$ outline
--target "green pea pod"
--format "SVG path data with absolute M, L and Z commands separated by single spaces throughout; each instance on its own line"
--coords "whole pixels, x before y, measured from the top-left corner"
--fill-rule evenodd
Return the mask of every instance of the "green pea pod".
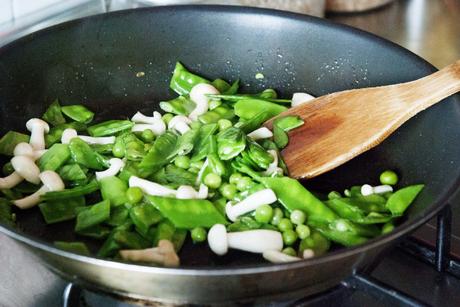
M 99 190 L 99 186 L 98 181 L 94 180 L 84 186 L 80 186 L 70 189 L 65 189 L 61 191 L 48 192 L 41 196 L 41 200 L 45 201 L 50 200 L 60 200 L 74 197 L 86 195 L 94 192 L 98 190 Z
M 263 169 L 267 169 L 269 165 L 269 164 L 273 162 L 273 157 L 261 146 L 257 143 L 253 141 L 249 141 L 249 145 L 247 149 L 246 150 L 248 154 L 250 159 L 260 168 Z
M 370 212 L 369 214 L 356 205 L 355 200 L 350 198 L 335 198 L 325 202 L 329 207 L 337 213 L 340 217 L 345 218 L 353 222 L 360 224 L 366 224 L 385 223 L 391 220 L 392 216 L 387 214 L 383 214 L 375 212 Z
M 196 108 L 196 104 L 189 98 L 184 96 L 180 96 L 178 97 L 168 101 L 161 101 L 159 104 L 160 108 L 164 111 L 168 113 L 171 113 L 179 115 L 183 115 L 187 116 Z
M 80 230 L 76 233 L 79 235 L 99 240 L 106 238 L 110 235 L 111 231 L 112 230 L 108 227 L 99 224 L 94 226 Z
M 12 209 L 11 204 L 8 200 L 4 198 L 0 198 L 0 224 L 6 225 L 11 227 L 14 226 L 15 219 L 15 215 L 12 213 Z
M 80 123 L 88 123 L 92 121 L 94 116 L 94 113 L 82 105 L 71 105 L 67 106 L 62 106 L 61 109 L 62 113 L 63 113 L 70 118 Z
M 205 158 L 209 152 L 209 145 L 211 140 L 211 136 L 218 130 L 218 125 L 214 123 L 213 124 L 209 124 L 203 125 L 200 127 L 199 133 L 194 146 L 193 153 L 191 161 L 194 162 L 199 161 Z
M 56 98 L 56 100 L 52 102 L 42 117 L 45 121 L 54 126 L 55 126 L 67 123 L 61 111 L 61 107 L 58 100 Z
M 178 185 L 191 185 L 191 186 L 195 185 L 197 175 L 188 171 L 171 164 L 165 167 L 165 174 L 164 172 L 165 179 L 169 182 L 167 183 L 172 183 Z
M 237 80 L 233 82 L 231 86 L 227 89 L 223 91 L 219 91 L 223 94 L 226 95 L 231 95 L 236 94 L 239 88 L 239 84 L 240 82 L 238 78 Z
M 139 233 L 145 236 L 148 235 L 148 232 L 151 226 L 158 224 L 164 218 L 161 214 L 156 208 L 149 204 L 142 203 L 140 205 L 132 207 L 129 212 L 129 215 Z
M 171 239 L 171 241 L 173 245 L 176 252 L 178 252 L 182 247 L 186 239 L 187 235 L 187 230 L 183 229 L 176 229 Z
M 137 233 L 125 230 L 119 230 L 114 232 L 113 239 L 119 244 L 120 248 L 135 249 L 144 249 L 150 247 L 151 245 L 148 241 L 138 234 Z
M 28 135 L 20 133 L 13 131 L 8 131 L 0 140 L 0 154 L 9 156 L 13 156 L 13 152 L 16 145 L 22 142 L 24 142 L 28 143 L 30 138 Z
M 200 127 L 196 127 L 198 128 L 192 128 L 182 135 L 178 137 L 177 144 L 176 148 L 173 154 L 174 156 L 177 155 L 181 156 L 189 154 L 193 149 L 197 139 L 199 137 L 200 131 Z
M 146 155 L 145 148 L 145 144 L 133 133 L 129 132 L 125 132 L 117 137 L 114 146 L 118 148 L 122 148 L 123 152 L 120 153 L 129 161 L 139 161 L 143 159 Z
M 256 95 L 260 98 L 267 99 L 277 99 L 278 95 L 277 92 L 273 89 L 269 88 L 264 90 L 263 91 L 263 92 Z
M 235 222 L 227 226 L 227 231 L 230 232 L 235 232 L 244 231 L 262 228 L 263 224 L 256 221 L 252 218 L 248 216 L 244 216 L 240 218 Z
M 389 197 L 386 206 L 394 216 L 402 216 L 405 211 L 425 186 L 422 184 L 416 185 L 408 186 L 397 191 Z
M 218 155 L 221 160 L 227 160 L 231 159 L 235 157 L 245 149 L 246 145 L 246 136 L 241 129 L 235 127 L 231 127 L 219 133 L 217 139 L 217 145 Z
M 96 137 L 108 136 L 113 135 L 120 132 L 131 129 L 134 124 L 134 123 L 128 120 L 110 120 L 88 127 L 88 132 L 91 136 Z
M 310 235 L 306 238 L 302 240 L 301 241 L 299 245 L 299 254 L 302 254 L 304 250 L 309 249 L 313 250 L 314 254 L 314 256 L 319 256 L 325 254 L 330 248 L 331 243 L 330 242 L 327 238 L 317 231 L 312 231 Z
M 49 200 L 46 202 L 39 204 L 39 208 L 46 223 L 49 224 L 70 220 L 75 218 L 77 214 L 76 212 L 76 208 L 83 208 L 86 204 L 85 199 L 82 195 L 78 197 L 58 200 Z
M 101 170 L 108 168 L 108 163 L 104 157 L 96 152 L 86 143 L 79 138 L 73 138 L 69 144 L 70 153 L 73 161 L 83 166 L 90 168 L 90 169 Z
M 58 173 L 63 180 L 66 181 L 83 181 L 87 179 L 86 173 L 79 164 L 69 164 L 61 167 L 58 171 Z
M 253 117 L 244 121 L 241 121 L 235 124 L 235 127 L 240 128 L 243 132 L 248 133 L 249 133 L 257 129 L 266 121 L 272 117 L 269 112 L 265 111 L 261 111 L 261 112 L 257 114 Z
M 179 199 L 154 196 L 146 196 L 146 199 L 177 227 L 177 228 L 190 229 L 197 227 L 210 227 L 217 223 L 226 224 L 226 219 L 221 215 L 210 201 L 206 200 L 184 199 Z
M 246 99 L 240 100 L 234 105 L 235 114 L 241 118 L 248 120 L 262 112 L 266 112 L 269 114 L 270 118 L 275 116 L 287 110 L 287 107 L 282 106 L 268 101 L 257 99 Z
M 199 116 L 198 118 L 201 123 L 206 124 L 216 123 L 221 119 L 226 119 L 230 120 L 234 118 L 235 114 L 233 110 L 230 108 L 226 106 L 219 106 Z
M 289 171 L 285 162 L 278 148 L 274 142 L 270 140 L 266 139 L 267 140 L 263 140 L 261 144 L 265 149 L 269 150 L 274 150 L 277 152 L 278 160 L 278 166 L 282 168 L 283 170 L 283 174 L 289 175 Z
M 62 134 L 64 130 L 68 128 L 73 129 L 74 129 L 78 132 L 86 131 L 86 125 L 82 123 L 75 122 L 71 122 L 71 123 L 62 124 L 51 128 L 48 134 L 45 135 L 45 139 L 46 147 L 48 148 L 52 146 L 54 144 L 61 141 Z
M 91 147 L 93 150 L 100 154 L 109 154 L 111 155 L 113 151 L 113 144 L 92 144 Z
M 236 92 L 232 93 L 230 91 L 220 94 L 208 94 L 207 96 L 213 99 L 220 99 L 231 102 L 237 102 L 241 100 L 254 99 L 260 100 L 273 103 L 282 104 L 290 104 L 292 100 L 288 99 L 278 99 L 276 92 L 272 89 L 267 89 L 261 93 L 255 94 L 236 94 Z
M 60 249 L 70 252 L 83 255 L 89 256 L 90 252 L 85 243 L 81 242 L 74 242 L 54 241 L 54 246 Z
M 151 234 L 153 246 L 157 246 L 160 240 L 167 240 L 171 241 L 173 237 L 176 230 L 175 226 L 168 220 L 163 220 L 163 221 L 159 223 L 157 227 L 153 229 L 152 234 Z
M 79 231 L 99 224 L 109 219 L 110 215 L 110 203 L 107 199 L 98 203 L 88 207 L 85 207 L 82 211 L 78 213 L 75 227 L 75 231 Z
M 349 231 L 342 231 L 336 227 L 332 227 L 326 223 L 308 219 L 308 225 L 312 227 L 321 234 L 328 239 L 332 241 L 336 242 L 345 246 L 353 246 L 365 243 L 368 239 L 366 237 L 353 233 Z
M 70 158 L 70 153 L 69 146 L 65 144 L 54 144 L 51 148 L 46 151 L 41 157 L 38 162 L 39 167 L 41 171 L 50 170 L 54 171 L 58 169 L 67 162 Z
M 126 182 L 115 176 L 109 176 L 111 177 L 106 177 L 100 180 L 99 181 L 100 188 L 102 197 L 102 199 L 110 201 L 111 205 L 116 207 L 124 204 L 128 202 L 127 198 L 126 193 L 128 186 Z
M 159 169 L 173 160 L 174 154 L 176 151 L 178 139 L 177 135 L 171 132 L 167 131 L 156 139 L 153 146 L 150 150 L 146 155 L 139 165 L 139 168 L 153 173 Z
M 110 234 L 104 242 L 97 254 L 98 257 L 104 258 L 114 256 L 121 247 L 121 243 L 120 245 L 114 238 L 114 234 L 118 231 L 115 228 Z
M 298 116 L 286 116 L 279 118 L 275 119 L 273 123 L 273 138 L 275 143 L 280 150 L 287 146 L 289 140 L 287 132 L 300 126 L 304 123 Z
M 212 85 L 221 93 L 222 93 L 230 89 L 231 85 L 229 83 L 222 79 L 215 79 L 215 80 L 211 82 L 211 86 Z
M 180 62 L 176 62 L 176 64 L 170 84 L 170 88 L 180 95 L 188 95 L 194 86 L 200 83 L 205 83 L 209 84 L 209 81 L 197 75 L 193 74 L 186 69 Z

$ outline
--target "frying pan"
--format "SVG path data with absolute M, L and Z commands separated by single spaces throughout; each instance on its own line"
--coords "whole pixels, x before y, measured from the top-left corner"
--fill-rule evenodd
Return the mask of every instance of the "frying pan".
M 288 97 L 295 91 L 306 91 L 318 95 L 346 89 L 403 82 L 424 76 L 434 71 L 434 67 L 415 55 L 393 44 L 364 32 L 311 17 L 269 10 L 216 6 L 173 6 L 124 11 L 72 21 L 32 34 L 0 49 L 0 109 L 1 133 L 11 129 L 23 131 L 26 119 L 39 116 L 53 99 L 59 98 L 63 104 L 83 103 L 100 115 L 96 120 L 129 117 L 138 110 L 148 113 L 158 108 L 158 100 L 174 97 L 168 86 L 175 61 L 180 60 L 193 71 L 211 79 L 219 77 L 232 81 L 240 77 L 245 92 L 256 92 L 268 87 L 276 88 L 281 96 Z M 353 248 L 339 248 L 321 257 L 288 264 L 270 264 L 261 260 L 260 256 L 234 251 L 223 257 L 213 256 L 205 245 L 197 246 L 187 243 L 180 254 L 184 266 L 177 269 L 142 266 L 82 256 L 56 249 L 52 245 L 53 240 L 83 240 L 73 237 L 73 222 L 46 226 L 37 208 L 17 213 L 18 221 L 16 229 L 0 225 L 1 232 L 17 240 L 52 270 L 67 279 L 90 288 L 140 299 L 202 303 L 243 300 L 286 293 L 298 293 L 304 296 L 330 288 L 352 273 L 369 269 L 377 262 L 383 251 L 435 215 L 459 186 L 460 174 L 460 106 L 458 97 L 452 97 L 422 113 L 407 123 L 381 145 L 333 171 L 305 183 L 309 188 L 321 191 L 340 189 L 364 182 L 376 183 L 374 178 L 385 168 L 395 169 L 401 175 L 401 185 L 425 182 L 426 188 L 407 212 L 407 216 L 393 232 Z M 254 79 L 257 72 L 264 73 L 265 79 Z M 91 248 L 95 248 L 94 242 L 87 241 Z

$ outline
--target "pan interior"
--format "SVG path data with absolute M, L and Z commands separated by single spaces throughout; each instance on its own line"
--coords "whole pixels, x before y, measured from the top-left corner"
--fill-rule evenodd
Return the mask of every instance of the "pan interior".
M 25 132 L 26 119 L 40 116 L 54 99 L 59 98 L 63 105 L 83 103 L 98 114 L 96 120 L 128 118 L 138 110 L 147 114 L 158 109 L 158 102 L 175 96 L 169 89 L 169 81 L 176 61 L 180 61 L 191 70 L 210 79 L 221 78 L 230 81 L 241 79 L 244 91 L 251 93 L 260 91 L 268 87 L 275 88 L 281 97 L 289 98 L 294 92 L 308 92 L 316 96 L 341 90 L 403 82 L 424 76 L 434 70 L 429 64 L 396 46 L 357 31 L 331 25 L 318 19 L 274 12 L 235 8 L 219 9 L 211 7 L 197 9 L 190 7 L 127 11 L 70 22 L 29 36 L 0 50 L 0 134 L 13 130 Z M 395 169 L 401 176 L 401 185 L 425 183 L 426 188 L 409 210 L 404 224 L 408 225 L 438 209 L 434 205 L 449 194 L 453 185 L 458 184 L 460 148 L 460 115 L 458 99 L 451 98 L 415 117 L 379 146 L 333 171 L 305 183 L 307 187 L 317 191 L 341 190 L 352 185 L 366 183 L 376 184 L 380 172 L 386 169 Z M 84 240 L 73 235 L 73 222 L 46 226 L 38 209 L 34 209 L 17 212 L 19 231 L 48 242 L 59 240 Z M 187 242 L 180 255 L 185 266 L 234 265 L 250 265 L 262 262 L 259 256 L 232 252 L 224 257 L 215 257 L 204 245 L 198 246 Z M 257 73 L 263 73 L 264 79 L 255 79 Z M 96 247 L 96 242 L 87 241 L 92 248 Z

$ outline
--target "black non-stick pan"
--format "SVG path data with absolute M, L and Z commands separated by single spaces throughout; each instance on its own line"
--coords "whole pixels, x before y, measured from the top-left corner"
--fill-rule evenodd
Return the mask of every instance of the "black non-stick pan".
M 346 89 L 381 85 L 412 80 L 433 72 L 435 68 L 415 55 L 393 44 L 364 32 L 311 17 L 269 10 L 216 6 L 176 6 L 124 11 L 72 21 L 30 35 L 0 49 L 0 127 L 2 134 L 10 129 L 25 131 L 25 120 L 40 116 L 51 101 L 58 97 L 63 104 L 83 103 L 100 115 L 97 120 L 128 117 L 140 110 L 148 113 L 157 108 L 159 100 L 174 97 L 168 85 L 175 62 L 179 60 L 193 71 L 210 78 L 221 77 L 231 82 L 240 77 L 246 92 L 256 92 L 268 87 L 276 88 L 283 97 L 289 97 L 293 92 L 304 91 L 318 95 Z M 182 267 L 173 269 L 135 265 L 82 256 L 58 250 L 51 245 L 53 240 L 73 240 L 72 223 L 46 226 L 37 208 L 18 213 L 18 228 L 0 227 L 1 232 L 15 239 L 36 255 L 54 271 L 66 278 L 88 287 L 138 298 L 172 301 L 209 302 L 243 299 L 293 292 L 305 295 L 329 288 L 354 272 L 365 270 L 374 264 L 384 250 L 428 220 L 445 205 L 449 196 L 459 187 L 460 163 L 460 107 L 458 98 L 452 97 L 420 114 L 402 127 L 381 145 L 333 171 L 304 184 L 315 190 L 342 189 L 358 183 L 372 182 L 383 169 L 395 169 L 401 176 L 401 185 L 425 183 L 426 187 L 409 210 L 406 219 L 391 233 L 357 247 L 338 249 L 318 258 L 280 265 L 265 263 L 260 256 L 234 252 L 222 258 L 214 257 L 205 246 L 186 246 L 181 253 Z M 255 79 L 255 73 L 264 73 L 265 79 Z

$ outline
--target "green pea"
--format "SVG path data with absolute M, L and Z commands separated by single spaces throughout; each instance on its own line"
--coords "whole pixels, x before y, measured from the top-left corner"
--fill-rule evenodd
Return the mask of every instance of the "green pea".
M 291 247 L 287 247 L 283 249 L 282 252 L 282 253 L 292 256 L 296 257 L 297 255 L 295 250 Z
M 222 182 L 222 180 L 220 176 L 214 173 L 210 173 L 206 175 L 204 179 L 204 184 L 211 188 L 215 189 L 219 188 Z
M 392 185 L 396 185 L 398 181 L 399 180 L 397 174 L 393 171 L 389 170 L 385 170 L 387 171 L 382 172 L 380 176 L 380 180 L 381 184 Z
M 309 227 L 306 225 L 298 225 L 296 228 L 296 233 L 297 233 L 299 238 L 303 240 L 304 239 L 308 237 L 309 237 L 311 232 Z
M 382 228 L 382 234 L 386 234 L 391 232 L 393 231 L 395 227 L 393 223 L 392 222 L 388 222 L 384 224 Z
M 234 184 L 230 184 L 226 183 L 221 186 L 219 190 L 222 195 L 223 196 L 227 199 L 230 200 L 234 198 L 237 191 L 236 187 Z
M 344 191 L 344 195 L 347 197 L 351 197 L 351 191 L 349 189 L 345 189 Z
M 188 171 L 194 174 L 198 174 L 200 170 L 200 169 L 193 167 L 192 167 L 188 169 Z
M 152 130 L 148 129 L 145 129 L 141 134 L 141 138 L 146 142 L 152 142 L 154 140 L 155 136 Z
M 175 165 L 180 168 L 184 169 L 188 169 L 190 166 L 190 158 L 187 156 L 178 156 L 174 161 Z
M 236 186 L 239 191 L 243 191 L 249 189 L 253 183 L 252 179 L 250 177 L 244 176 L 237 182 Z
M 115 157 L 119 158 L 123 158 L 125 155 L 125 147 L 123 143 L 121 142 L 116 142 L 112 148 L 112 152 Z
M 229 182 L 232 184 L 236 185 L 243 176 L 241 173 L 233 173 L 229 178 Z
M 260 223 L 268 223 L 272 220 L 273 214 L 273 208 L 269 205 L 261 205 L 263 206 L 259 206 L 255 211 L 255 220 Z
M 126 148 L 128 148 L 132 150 L 136 150 L 141 151 L 144 149 L 144 145 L 141 142 L 131 141 L 126 144 Z
M 190 163 L 190 168 L 194 168 L 201 169 L 203 167 L 204 163 L 204 161 L 200 161 L 202 160 L 198 161 L 195 161 Z
M 273 211 L 273 216 L 270 223 L 275 226 L 279 225 L 280 222 L 283 218 L 283 211 L 279 208 L 275 208 Z
M 282 233 L 282 235 L 284 244 L 289 246 L 293 244 L 294 244 L 298 237 L 296 232 L 294 230 L 290 229 L 287 230 Z
M 342 196 L 339 192 L 335 191 L 331 191 L 328 195 L 328 199 L 334 199 L 341 198 Z
M 165 123 L 167 125 L 174 116 L 173 114 L 169 113 L 165 113 L 162 117 L 162 119 Z
M 227 129 L 231 127 L 232 127 L 232 122 L 230 120 L 226 119 L 221 119 L 217 122 L 219 129 L 219 131 L 222 131 Z
M 139 203 L 143 198 L 143 194 L 142 190 L 138 187 L 129 187 L 126 192 L 126 196 L 128 200 L 129 203 L 134 204 Z
M 291 221 L 290 220 L 286 218 L 282 218 L 279 223 L 278 225 L 278 229 L 283 232 L 284 232 L 288 230 L 292 230 L 293 229 L 293 225 Z
M 304 212 L 300 210 L 293 210 L 290 215 L 290 219 L 292 223 L 296 225 L 300 225 L 304 223 L 306 219 L 306 216 Z
M 197 243 L 204 242 L 206 239 L 207 234 L 206 230 L 202 227 L 196 227 L 191 230 L 191 237 L 194 243 Z

